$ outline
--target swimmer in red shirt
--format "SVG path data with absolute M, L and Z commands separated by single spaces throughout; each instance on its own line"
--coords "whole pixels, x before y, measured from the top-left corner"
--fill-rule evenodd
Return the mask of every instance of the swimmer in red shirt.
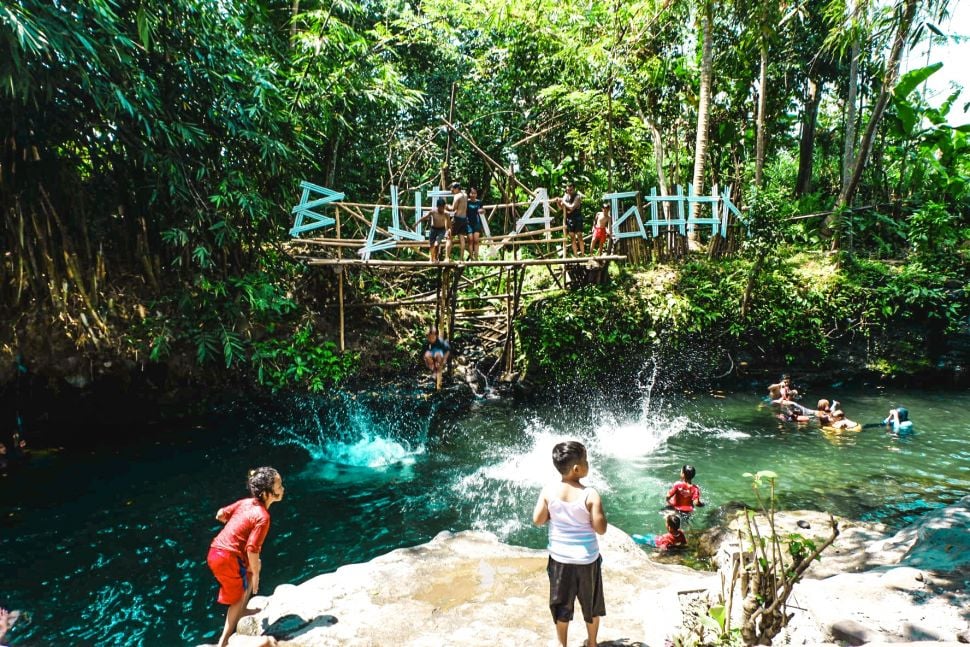
M 270 520 L 268 509 L 273 503 L 282 500 L 285 491 L 279 473 L 273 467 L 261 467 L 250 471 L 247 484 L 251 497 L 239 500 L 219 510 L 215 518 L 225 525 L 211 543 L 207 561 L 210 568 L 220 585 L 218 603 L 229 605 L 224 629 L 218 643 L 219 647 L 225 647 L 243 613 L 249 598 L 258 591 L 261 566 L 260 554 L 263 542 L 269 530 Z
M 681 472 L 681 480 L 673 485 L 667 494 L 668 507 L 676 510 L 680 512 L 688 513 L 693 512 L 694 506 L 704 506 L 700 499 L 700 490 L 698 486 L 691 484 L 696 472 L 694 467 L 690 465 L 684 465 Z
M 687 542 L 685 534 L 680 528 L 681 520 L 679 515 L 671 513 L 666 516 L 666 527 L 668 532 L 662 536 L 656 537 L 655 542 L 656 547 L 662 551 L 666 551 L 676 547 L 685 546 Z

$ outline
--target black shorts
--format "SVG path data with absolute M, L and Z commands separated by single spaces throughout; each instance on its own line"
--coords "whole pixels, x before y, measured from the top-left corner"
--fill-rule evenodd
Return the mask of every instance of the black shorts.
M 570 233 L 582 233 L 584 228 L 584 224 L 582 215 L 571 215 L 566 218 L 567 231 Z
M 432 227 L 430 230 L 430 243 L 432 246 L 439 242 L 443 241 L 445 239 L 447 230 L 446 228 L 436 228 Z
M 452 222 L 451 233 L 452 236 L 459 235 L 467 235 L 468 231 L 468 222 L 467 218 L 455 217 Z
M 549 557 L 547 568 L 550 584 L 550 594 L 549 603 L 554 622 L 569 622 L 573 619 L 574 602 L 578 597 L 585 623 L 591 623 L 594 618 L 606 615 L 601 572 L 602 557 L 600 555 L 595 562 L 583 565 L 563 564 Z

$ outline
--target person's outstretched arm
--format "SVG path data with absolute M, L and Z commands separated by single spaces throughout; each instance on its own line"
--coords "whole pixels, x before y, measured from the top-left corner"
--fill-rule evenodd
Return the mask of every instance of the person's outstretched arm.
M 601 498 L 597 491 L 591 488 L 590 494 L 587 498 L 587 502 L 589 509 L 592 527 L 596 533 L 601 535 L 605 533 L 607 528 L 607 521 Z
M 545 490 L 544 488 L 540 493 L 533 513 L 533 523 L 538 526 L 544 525 L 549 519 L 548 500 L 547 502 Z

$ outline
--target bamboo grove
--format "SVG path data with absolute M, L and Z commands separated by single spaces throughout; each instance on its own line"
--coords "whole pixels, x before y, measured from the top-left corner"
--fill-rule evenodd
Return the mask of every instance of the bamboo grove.
M 945 1 L 589 0 L 308 0 L 225 2 L 206 0 L 10 0 L 0 7 L 0 250 L 0 312 L 5 350 L 15 352 L 35 333 L 85 349 L 164 357 L 185 343 L 200 361 L 254 362 L 288 352 L 273 336 L 278 322 L 287 318 L 286 335 L 306 334 L 313 326 L 304 289 L 314 282 L 280 252 L 299 179 L 306 178 L 364 199 L 384 195 L 392 183 L 405 189 L 437 184 L 443 176 L 462 179 L 497 197 L 506 189 L 499 177 L 440 124 L 448 116 L 528 186 L 558 187 L 573 179 L 590 195 L 620 187 L 734 186 L 736 203 L 745 205 L 753 238 L 742 250 L 762 262 L 782 243 L 889 259 L 911 257 L 947 271 L 966 266 L 969 150 L 960 87 L 941 97 L 928 97 L 921 84 L 940 67 L 930 52 L 926 66 L 905 72 L 904 56 L 952 38 L 938 28 L 950 9 Z

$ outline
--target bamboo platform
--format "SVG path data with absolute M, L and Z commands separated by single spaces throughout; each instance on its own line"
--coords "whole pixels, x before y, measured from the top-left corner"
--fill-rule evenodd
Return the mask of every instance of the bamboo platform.
M 441 261 L 433 263 L 425 260 L 410 261 L 377 259 L 347 259 L 333 258 L 295 257 L 312 266 L 406 267 L 420 268 L 439 267 L 512 267 L 535 266 L 564 265 L 580 265 L 590 263 L 602 264 L 611 261 L 625 261 L 627 257 L 623 255 L 605 255 L 599 256 L 543 259 L 505 259 L 466 261 Z

